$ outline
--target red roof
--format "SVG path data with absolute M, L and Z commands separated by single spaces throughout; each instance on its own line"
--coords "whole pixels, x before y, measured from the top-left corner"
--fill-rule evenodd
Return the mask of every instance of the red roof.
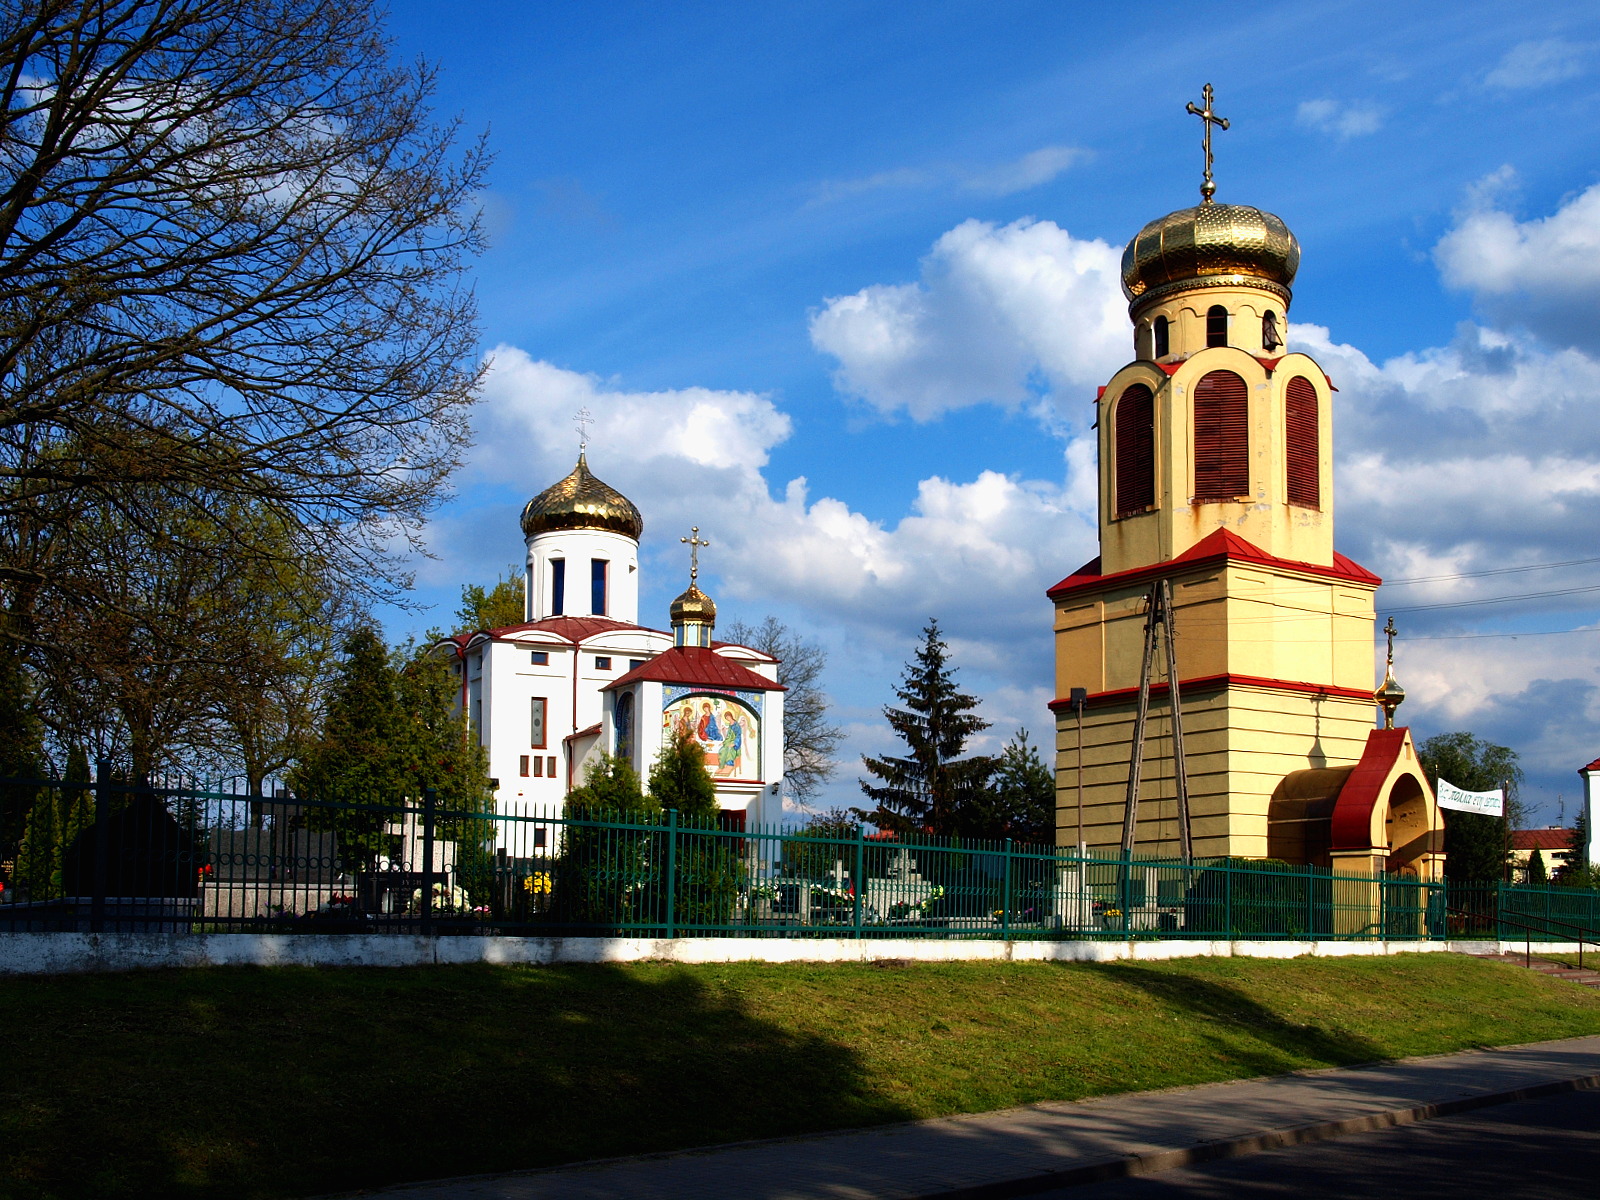
M 675 646 L 626 673 L 606 686 L 605 690 L 611 690 L 634 683 L 645 681 L 685 685 L 695 685 L 726 689 L 768 691 L 782 691 L 787 689 L 706 647 L 690 646 Z
M 1579 769 L 1580 774 L 1591 772 L 1600 772 L 1600 758 Z
M 1573 844 L 1575 830 L 1561 827 L 1548 827 L 1540 829 L 1512 830 L 1511 835 L 1513 849 L 1531 851 L 1535 849 L 1544 850 L 1570 850 Z
M 1171 561 L 1114 573 L 1108 576 L 1101 574 L 1101 560 L 1098 556 L 1049 589 L 1047 594 L 1053 598 L 1086 588 L 1135 582 L 1168 574 L 1174 565 L 1199 566 L 1214 561 L 1245 561 L 1376 586 L 1382 583 L 1381 578 L 1341 554 L 1335 553 L 1331 567 L 1278 558 L 1228 529 L 1218 529 Z

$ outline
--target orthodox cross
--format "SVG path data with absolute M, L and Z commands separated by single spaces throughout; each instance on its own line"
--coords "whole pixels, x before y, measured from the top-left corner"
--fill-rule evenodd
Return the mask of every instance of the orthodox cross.
M 1227 119 L 1216 115 L 1212 108 L 1214 94 L 1212 85 L 1208 82 L 1204 86 L 1202 94 L 1204 103 L 1204 108 L 1197 107 L 1192 101 L 1187 104 L 1186 112 L 1201 117 L 1204 124 L 1203 144 L 1205 159 L 1204 181 L 1201 186 L 1203 204 L 1211 204 L 1215 189 L 1212 171 L 1213 159 L 1211 145 L 1212 124 L 1218 125 L 1223 130 L 1229 130 L 1230 124 Z
M 1387 637 L 1387 664 L 1391 669 L 1394 661 L 1394 639 L 1397 632 L 1392 616 L 1388 617 L 1384 631 Z
M 573 420 L 580 434 L 580 454 L 586 450 L 587 442 L 588 427 L 594 423 L 594 419 L 585 405 L 574 415 Z
M 693 584 L 697 578 L 698 568 L 698 549 L 702 547 L 710 547 L 710 541 L 698 538 L 698 526 L 691 528 L 691 538 L 680 538 L 680 542 L 691 545 L 691 583 Z

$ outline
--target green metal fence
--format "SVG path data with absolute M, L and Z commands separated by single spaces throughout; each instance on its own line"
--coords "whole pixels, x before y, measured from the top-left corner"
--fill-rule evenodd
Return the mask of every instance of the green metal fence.
M 1600 933 L 1600 894 L 1560 888 L 1453 887 L 1402 876 L 1366 877 L 1270 862 L 1094 856 L 1023 843 L 888 836 L 864 826 L 841 829 L 751 828 L 682 819 L 677 813 L 589 818 L 536 809 L 458 812 L 429 796 L 387 804 L 262 797 L 190 787 L 129 787 L 102 776 L 96 783 L 0 779 L 0 827 L 13 832 L 0 853 L 0 930 L 106 930 L 581 934 L 631 936 L 1277 939 L 1410 940 L 1450 936 L 1499 936 L 1501 921 L 1542 922 L 1549 941 Z

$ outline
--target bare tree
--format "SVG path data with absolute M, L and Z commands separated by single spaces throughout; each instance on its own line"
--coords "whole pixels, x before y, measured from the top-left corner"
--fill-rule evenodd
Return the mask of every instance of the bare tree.
M 219 523 L 231 558 L 308 558 L 350 587 L 380 590 L 404 578 L 393 550 L 441 497 L 468 438 L 467 414 L 477 390 L 475 303 L 462 273 L 482 242 L 473 198 L 487 165 L 482 141 L 457 148 L 457 124 L 433 121 L 430 67 L 395 65 L 371 0 L 0 0 L 0 488 L 0 587 L 22 638 L 38 638 L 25 617 L 51 587 L 78 589 L 111 564 L 86 538 L 58 538 L 44 520 L 116 509 L 119 525 L 172 538 Z M 274 513 L 270 539 L 255 518 L 229 525 L 229 511 Z
M 757 649 L 780 660 L 776 680 L 788 689 L 784 699 L 784 759 L 785 781 L 795 801 L 805 808 L 835 770 L 834 752 L 843 733 L 827 721 L 829 701 L 819 684 L 826 661 L 826 651 L 770 615 L 756 626 L 737 621 L 725 625 L 719 633 L 725 640 Z

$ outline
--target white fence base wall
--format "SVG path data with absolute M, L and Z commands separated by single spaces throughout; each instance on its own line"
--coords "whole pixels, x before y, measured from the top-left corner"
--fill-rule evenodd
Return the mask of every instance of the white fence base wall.
M 697 963 L 768 962 L 982 961 L 1011 962 L 1159 960 L 1198 956 L 1289 958 L 1304 956 L 1369 956 L 1424 952 L 1523 953 L 1523 942 L 1471 941 L 1251 941 L 1155 940 L 1106 941 L 877 939 L 503 937 L 465 936 L 103 933 L 0 933 L 0 975 L 30 975 L 217 966 L 397 967 L 476 963 L 521 964 L 666 962 Z M 1577 953 L 1577 943 L 1545 943 L 1534 946 L 1534 953 Z

